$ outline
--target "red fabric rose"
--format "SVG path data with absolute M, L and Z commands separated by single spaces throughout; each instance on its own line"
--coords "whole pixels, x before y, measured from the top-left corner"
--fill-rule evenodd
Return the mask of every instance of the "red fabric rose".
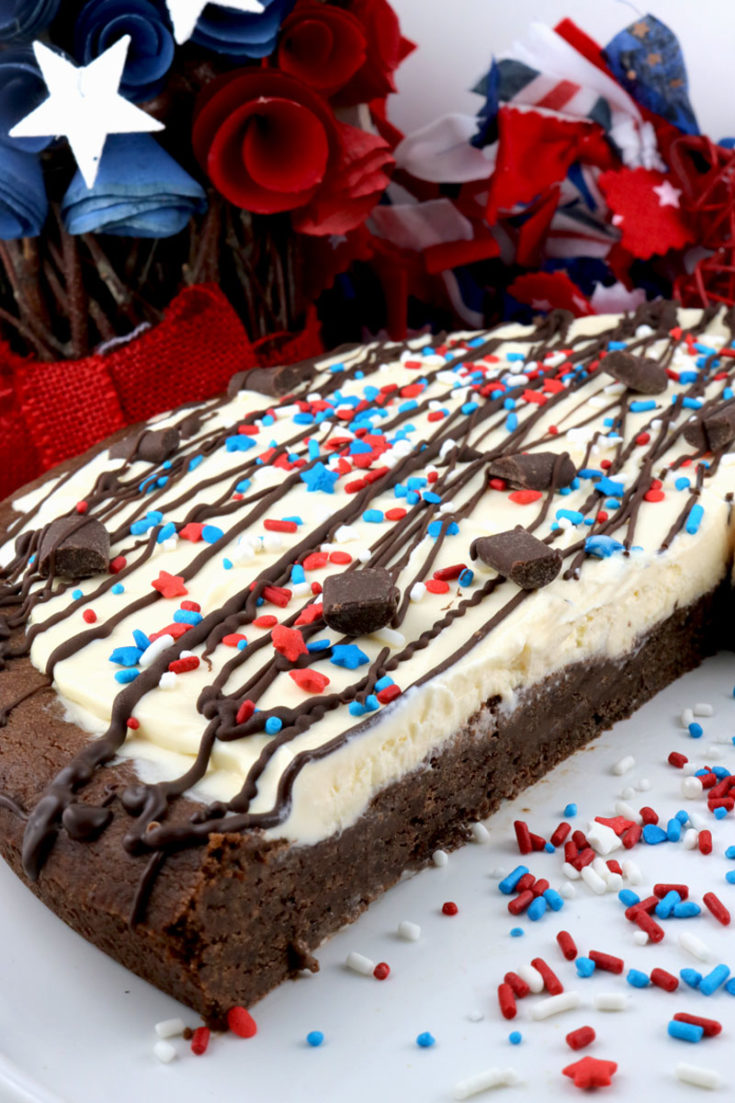
M 364 64 L 367 54 L 367 38 L 360 21 L 350 12 L 312 0 L 301 0 L 282 25 L 276 62 L 281 70 L 298 78 L 306 84 L 328 96 L 342 88 Z
M 341 106 L 347 106 L 379 99 L 396 90 L 393 74 L 403 59 L 416 47 L 402 36 L 398 17 L 387 0 L 348 0 L 342 5 L 361 23 L 367 42 L 367 52 L 365 62 L 345 86 L 334 96 L 334 102 Z
M 380 137 L 338 122 L 326 101 L 298 79 L 275 70 L 241 69 L 205 85 L 195 111 L 192 138 L 195 155 L 217 189 L 234 205 L 262 215 L 292 210 L 295 230 L 310 234 L 341 234 L 361 225 L 389 182 L 385 170 L 394 163 L 387 145 Z

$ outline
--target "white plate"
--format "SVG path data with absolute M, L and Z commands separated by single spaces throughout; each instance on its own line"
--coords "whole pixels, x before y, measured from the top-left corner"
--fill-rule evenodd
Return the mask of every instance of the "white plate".
M 649 803 L 666 819 L 683 807 L 700 812 L 713 832 L 716 851 L 708 858 L 673 844 L 636 847 L 632 855 L 644 871 L 646 895 L 654 880 L 686 881 L 695 900 L 712 889 L 735 911 L 735 887 L 725 883 L 725 848 L 735 841 L 733 817 L 715 821 L 702 802 L 685 801 L 680 794 L 681 772 L 665 764 L 669 751 L 678 748 L 701 766 L 714 739 L 735 735 L 734 662 L 724 653 L 678 682 L 586 750 L 580 752 L 487 821 L 492 840 L 453 853 L 446 869 L 431 868 L 401 883 L 320 950 L 321 973 L 283 985 L 254 1008 L 259 1034 L 252 1040 L 217 1035 L 205 1057 L 194 1057 L 183 1040 L 174 1038 L 178 1059 L 164 1066 L 152 1054 L 155 1022 L 177 1016 L 196 1027 L 197 1016 L 123 969 L 64 926 L 3 865 L 1 869 L 0 1098 L 15 1103 L 144 1103 L 173 1098 L 179 1103 L 266 1101 L 308 1103 L 437 1103 L 451 1099 L 456 1082 L 491 1066 L 514 1067 L 524 1083 L 499 1092 L 517 1101 L 574 1099 L 577 1092 L 560 1070 L 586 1053 L 620 1063 L 608 1097 L 690 1099 L 693 1089 L 675 1081 L 673 1067 L 678 1060 L 718 1069 L 727 1083 L 735 1021 L 735 999 L 723 990 L 709 999 L 682 986 L 675 994 L 630 988 L 622 977 L 599 973 L 583 981 L 560 953 L 554 937 L 562 927 L 572 932 L 582 953 L 598 948 L 625 958 L 625 970 L 698 966 L 676 944 L 679 931 L 694 931 L 712 947 L 715 958 L 735 967 L 735 927 L 723 928 L 706 912 L 694 919 L 665 921 L 666 939 L 658 946 L 637 947 L 616 895 L 595 897 L 583 886 L 559 914 L 549 913 L 537 923 L 511 918 L 491 872 L 502 865 L 507 872 L 520 862 L 512 830 L 513 818 L 527 818 L 531 829 L 549 837 L 570 800 L 580 807 L 575 824 L 583 828 L 594 815 L 612 815 L 614 799 L 623 787 L 647 776 L 653 787 L 630 801 L 636 808 Z M 510 1024 L 499 1016 L 495 990 L 505 971 L 543 955 L 568 988 L 581 992 L 585 1002 L 579 1009 L 539 1023 L 529 1019 L 533 997 L 519 1003 L 518 1017 Z M 724 1034 L 694 1046 L 667 1037 L 667 1021 L 680 1009 L 721 1020 Z M 385 982 L 347 972 L 342 962 L 352 949 L 391 965 L 391 977 Z M 677 722 L 683 707 L 711 701 L 716 717 L 702 720 L 704 739 L 693 741 Z M 563 882 L 560 854 L 532 854 L 525 864 L 557 888 Z M 631 1005 L 623 1014 L 605 1014 L 591 1008 L 594 994 L 626 991 Z M 589 1022 L 598 1038 L 588 1050 L 574 1054 L 563 1041 L 568 1031 Z M 394 932 L 403 918 L 421 924 L 422 936 L 416 944 L 403 941 Z M 625 754 L 634 754 L 638 765 L 623 778 L 613 776 L 610 767 Z M 735 769 L 735 747 L 713 744 L 720 757 L 709 763 Z M 420 1050 L 414 1039 L 425 1030 L 436 1036 L 434 1047 Z M 310 1030 L 323 1030 L 326 1042 L 318 1049 L 304 1041 Z M 440 913 L 443 901 L 456 900 L 460 913 L 451 919 Z M 524 1034 L 520 1047 L 507 1042 L 513 1028 Z M 515 925 L 527 931 L 523 938 L 509 937 Z

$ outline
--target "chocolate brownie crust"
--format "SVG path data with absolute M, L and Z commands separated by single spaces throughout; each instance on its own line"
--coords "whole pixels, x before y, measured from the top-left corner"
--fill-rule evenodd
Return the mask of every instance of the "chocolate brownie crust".
M 130 821 L 113 795 L 135 779 L 132 763 L 124 762 L 93 781 L 84 794 L 89 803 L 111 800 L 115 815 L 110 827 L 96 842 L 78 842 L 61 833 L 36 882 L 27 882 L 20 865 L 24 821 L 8 808 L 0 807 L 0 851 L 21 879 L 70 926 L 126 966 L 190 1006 L 216 1025 L 234 1004 L 250 1005 L 300 968 L 317 966 L 311 954 L 328 935 L 359 916 L 369 902 L 397 881 L 405 870 L 421 868 L 436 848 L 454 848 L 466 840 L 468 823 L 487 815 L 619 719 L 629 715 L 653 695 L 724 644 L 730 604 L 730 587 L 725 581 L 718 589 L 659 624 L 625 659 L 578 663 L 524 691 L 512 711 L 503 710 L 497 698 L 487 702 L 452 740 L 409 775 L 376 795 L 367 813 L 354 826 L 315 845 L 298 847 L 263 839 L 258 833 L 211 836 L 207 847 L 187 849 L 171 855 L 156 877 L 144 919 L 132 927 L 129 921 L 146 857 L 130 857 L 120 843 Z M 0 789 L 24 808 L 33 808 L 44 788 L 90 736 L 65 721 L 53 690 L 45 689 L 13 710 L 0 741 Z M 25 658 L 11 664 L 2 681 L 0 708 L 42 678 Z M 191 802 L 179 802 L 172 814 L 185 817 L 196 808 Z

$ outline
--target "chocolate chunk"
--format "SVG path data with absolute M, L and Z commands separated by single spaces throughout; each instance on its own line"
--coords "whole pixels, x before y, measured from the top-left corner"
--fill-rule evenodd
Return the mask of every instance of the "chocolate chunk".
M 112 819 L 111 809 L 79 803 L 72 803 L 67 806 L 62 815 L 62 823 L 71 838 L 80 841 L 91 841 L 100 834 Z
M 202 417 L 197 413 L 189 415 L 180 422 L 178 426 L 182 439 L 188 439 L 196 435 L 200 430 L 202 423 Z
M 136 460 L 156 464 L 163 462 L 175 452 L 179 444 L 179 431 L 175 426 L 160 430 L 148 430 L 140 434 L 128 436 L 112 445 L 109 450 L 110 459 L 123 459 L 130 462 Z
M 668 387 L 668 378 L 665 368 L 656 361 L 635 355 L 622 350 L 615 350 L 607 354 L 600 362 L 600 367 L 632 391 L 640 394 L 653 395 L 663 393 Z
M 107 571 L 110 557 L 110 538 L 106 528 L 96 519 L 85 519 L 80 516 L 58 518 L 46 528 L 41 538 L 38 555 L 38 565 L 41 575 L 48 575 L 53 561 L 53 573 L 75 579 L 87 577 Z
M 691 445 L 699 451 L 721 451 L 735 439 L 735 406 L 730 406 L 689 422 L 685 426 L 683 432 L 684 439 Z
M 328 626 L 349 636 L 356 636 L 370 633 L 388 624 L 396 611 L 400 594 L 387 570 L 380 568 L 364 568 L 329 576 L 324 582 L 322 598 L 324 619 Z
M 568 453 L 542 452 L 531 452 L 499 457 L 488 464 L 489 476 L 503 479 L 510 485 L 517 488 L 542 490 L 551 487 L 556 466 L 555 487 L 561 488 L 569 485 L 578 473 Z
M 316 370 L 314 364 L 307 360 L 296 364 L 263 368 L 253 368 L 247 371 L 237 373 L 230 378 L 227 391 L 228 397 L 232 397 L 243 389 L 254 391 L 270 397 L 281 397 L 294 391 L 298 386 L 312 378 Z
M 534 590 L 549 584 L 559 573 L 563 561 L 560 553 L 521 528 L 477 539 L 471 544 L 470 555 L 473 560 L 478 558 L 525 590 Z

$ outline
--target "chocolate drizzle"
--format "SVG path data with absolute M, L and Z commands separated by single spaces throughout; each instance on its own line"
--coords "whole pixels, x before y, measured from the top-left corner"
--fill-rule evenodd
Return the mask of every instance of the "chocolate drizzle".
M 184 776 L 166 782 L 127 788 L 116 806 L 95 807 L 79 798 L 94 775 L 112 761 L 126 740 L 128 718 L 183 650 L 203 646 L 205 660 L 228 634 L 239 632 L 259 616 L 258 602 L 267 587 L 287 586 L 293 569 L 363 514 L 375 497 L 435 463 L 438 475 L 431 491 L 450 502 L 482 475 L 480 488 L 452 511 L 443 511 L 423 496 L 371 544 L 370 572 L 381 577 L 383 607 L 375 622 L 401 629 L 414 584 L 430 577 L 452 524 L 472 516 L 488 499 L 487 478 L 506 478 L 510 485 L 547 491 L 524 532 L 525 546 L 550 573 L 563 558 L 566 578 L 578 578 L 586 556 L 584 538 L 546 556 L 539 548 L 551 546 L 559 536 L 553 531 L 541 541 L 531 535 L 545 520 L 558 492 L 576 476 L 568 454 L 549 451 L 552 433 L 533 434 L 543 416 L 579 391 L 579 402 L 561 420 L 557 429 L 581 428 L 607 414 L 622 438 L 632 396 L 612 396 L 608 408 L 588 414 L 585 389 L 591 368 L 611 339 L 629 338 L 627 352 L 649 365 L 649 349 L 674 323 L 668 305 L 645 304 L 634 316 L 598 335 L 568 337 L 570 318 L 556 311 L 526 336 L 529 366 L 525 381 L 497 393 L 488 387 L 469 413 L 457 406 L 393 466 L 372 465 L 371 476 L 334 514 L 310 530 L 220 607 L 207 614 L 115 696 L 108 732 L 87 744 L 54 779 L 28 816 L 22 860 L 28 876 L 36 879 L 60 829 L 81 842 L 97 837 L 117 815 L 127 817 L 124 848 L 145 863 L 131 920 L 144 916 L 147 898 L 167 853 L 205 843 L 212 833 L 276 828 L 288 816 L 295 779 L 306 765 L 332 754 L 375 722 L 371 718 L 320 745 L 294 755 L 278 777 L 276 799 L 267 811 L 250 810 L 262 776 L 278 751 L 333 710 L 353 701 L 364 703 L 378 681 L 431 645 L 449 626 L 505 586 L 509 599 L 458 647 L 414 682 L 420 686 L 458 661 L 528 599 L 529 593 L 500 576 L 489 578 L 458 598 L 432 626 L 392 653 L 387 647 L 341 691 L 310 696 L 295 708 L 280 705 L 237 719 L 244 701 L 256 702 L 284 669 L 308 667 L 310 654 L 289 662 L 273 651 L 268 634 L 251 641 L 224 664 L 196 704 L 206 723 L 197 754 Z M 87 497 L 87 517 L 104 526 L 128 563 L 115 575 L 104 575 L 94 589 L 41 621 L 38 608 L 68 587 L 49 557 L 45 580 L 34 560 L 42 538 L 38 531 L 21 533 L 14 557 L 0 575 L 0 607 L 9 611 L 0 624 L 0 657 L 8 661 L 26 653 L 38 635 L 84 609 L 152 558 L 160 528 L 157 524 L 141 539 L 131 537 L 129 525 L 165 500 L 166 517 L 177 516 L 176 529 L 229 515 L 233 521 L 221 540 L 204 545 L 181 573 L 185 583 L 193 580 L 225 544 L 268 516 L 279 499 L 321 461 L 311 456 L 306 443 L 315 431 L 310 425 L 273 449 L 269 462 L 286 461 L 283 482 L 273 487 L 251 487 L 234 498 L 236 487 L 255 473 L 259 464 L 245 454 L 227 478 L 220 474 L 201 478 L 195 488 L 175 489 L 197 456 L 210 456 L 241 426 L 253 426 L 268 409 L 255 410 L 226 430 L 208 428 L 208 417 L 227 403 L 225 397 L 182 419 L 178 450 L 169 452 L 165 484 L 141 494 L 141 478 L 129 468 L 147 438 L 160 460 L 170 438 L 145 429 L 121 448 L 123 467 L 100 478 Z M 592 518 L 584 536 L 621 534 L 626 551 L 634 544 L 637 519 L 660 460 L 684 432 L 682 397 L 701 397 L 714 372 L 711 361 L 668 409 L 654 411 L 638 478 L 621 493 L 619 509 L 605 518 L 593 483 L 580 512 Z M 233 742 L 264 731 L 268 718 L 277 716 L 282 726 L 263 747 L 238 794 L 181 820 L 168 812 L 206 773 L 215 742 Z M 107 638 L 124 619 L 162 599 L 153 589 L 108 617 L 65 639 L 49 656 L 45 674 L 95 640 Z M 345 370 L 319 383 L 321 397 L 331 394 L 359 371 L 370 377 L 386 359 L 397 359 L 404 346 L 378 345 L 362 353 L 345 354 Z M 292 372 L 277 371 L 258 384 L 269 397 L 293 389 L 292 401 L 304 401 L 320 371 L 318 362 L 307 362 L 298 386 Z M 442 370 L 490 357 L 502 342 L 491 335 L 483 343 L 460 346 L 440 368 L 423 368 L 423 377 L 438 386 Z M 408 410 L 391 406 L 380 430 L 388 435 L 431 407 L 423 396 Z M 498 446 L 482 450 L 507 422 L 507 399 L 520 399 L 527 390 L 544 398 L 543 403 L 526 403 Z M 697 479 L 679 518 L 661 545 L 665 550 L 682 527 L 709 471 L 694 453 Z M 564 349 L 569 367 L 564 390 L 544 386 L 559 373 L 541 366 L 547 352 Z M 324 630 L 324 618 L 297 624 L 304 605 L 282 616 L 282 625 L 299 630 L 305 642 Z M 704 402 L 697 418 L 704 426 L 728 404 L 721 394 Z M 236 690 L 225 692 L 245 662 L 262 653 L 262 663 Z M 636 443 L 620 443 L 606 475 L 611 479 L 623 467 Z M 359 624 L 326 617 L 338 631 L 353 630 L 337 643 L 352 642 Z M 651 374 L 668 369 L 677 341 L 672 337 Z M 393 592 L 398 578 L 410 561 L 413 573 L 400 594 Z M 418 552 L 431 524 L 440 524 L 425 554 Z M 632 337 L 643 323 L 657 328 L 650 337 Z M 11 527 L 11 536 L 32 520 L 39 507 Z M 137 507 L 115 528 L 117 513 L 134 502 Z M 339 433 L 339 424 L 320 436 L 320 448 Z M 0 796 L 0 805 L 26 815 L 8 796 Z M 289 459 L 296 452 L 304 462 L 294 470 Z M 732 384 L 729 370 L 722 380 L 721 393 Z M 356 562 L 344 575 L 358 581 Z M 450 385 L 431 402 L 449 399 Z M 334 643 L 319 658 L 331 656 Z

